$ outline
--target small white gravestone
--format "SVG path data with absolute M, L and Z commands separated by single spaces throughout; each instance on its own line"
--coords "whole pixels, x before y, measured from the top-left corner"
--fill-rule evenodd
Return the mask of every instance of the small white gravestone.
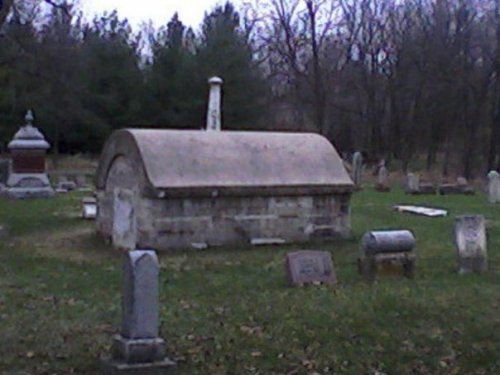
M 386 192 L 390 191 L 389 180 L 389 173 L 385 164 L 385 160 L 382 160 L 379 166 L 376 189 L 378 191 Z
M 458 257 L 459 273 L 482 272 L 487 270 L 487 247 L 485 223 L 484 215 L 464 215 L 455 218 L 454 229 L 454 239 Z
M 166 345 L 164 340 L 159 337 L 159 274 L 160 266 L 155 252 L 151 250 L 135 250 L 127 253 L 124 257 L 122 276 L 122 325 L 120 334 L 114 336 L 112 351 L 112 359 L 104 363 L 104 374 L 130 374 L 134 373 L 147 374 L 173 374 L 175 370 L 175 363 L 166 358 Z
M 488 178 L 487 192 L 488 194 L 488 201 L 491 203 L 500 203 L 500 174 L 496 171 L 490 171 L 487 176 Z
M 358 151 L 353 154 L 352 165 L 352 176 L 355 187 L 355 188 L 360 189 L 361 187 L 362 174 L 363 164 L 363 158 L 362 153 Z
M 87 219 L 95 219 L 97 215 L 97 202 L 95 198 L 93 197 L 87 197 L 82 199 L 82 218 Z
M 223 82 L 222 78 L 216 77 L 211 77 L 208 82 L 210 86 L 209 99 L 207 118 L 207 130 L 220 131 L 221 129 L 221 89 Z
M 418 175 L 413 173 L 408 173 L 407 176 L 405 191 L 410 194 L 418 193 L 420 184 L 420 180 Z

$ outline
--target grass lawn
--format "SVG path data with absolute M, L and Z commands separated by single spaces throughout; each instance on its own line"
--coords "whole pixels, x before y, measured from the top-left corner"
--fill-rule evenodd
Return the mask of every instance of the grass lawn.
M 167 341 L 170 356 L 178 361 L 178 374 L 421 374 L 500 374 L 500 205 L 489 205 L 483 193 L 476 196 L 406 196 L 400 191 L 384 194 L 366 190 L 354 195 L 352 203 L 353 240 L 327 243 L 263 248 L 223 248 L 161 255 L 161 334 Z M 112 334 L 118 330 L 120 319 L 120 255 L 94 236 L 93 223 L 78 219 L 80 194 L 72 193 L 52 200 L 28 201 L 0 201 L 0 224 L 5 227 L 0 239 L 0 373 L 5 374 L 98 374 L 99 357 L 109 353 Z M 368 229 L 409 228 L 417 236 L 417 267 L 414 281 L 386 277 L 371 286 L 363 282 L 357 272 L 356 262 L 360 237 Z M 453 216 L 466 213 L 484 213 L 488 227 L 489 271 L 481 275 L 459 275 L 453 271 L 456 263 L 452 235 Z M 285 286 L 284 253 L 301 248 L 325 249 L 332 253 L 339 281 L 336 287 L 310 287 L 293 289 Z M 390 206 L 395 203 L 420 203 L 449 209 L 449 218 L 428 218 L 393 212 Z

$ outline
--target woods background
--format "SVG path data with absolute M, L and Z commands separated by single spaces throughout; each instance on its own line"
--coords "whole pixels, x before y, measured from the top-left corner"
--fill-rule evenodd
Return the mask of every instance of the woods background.
M 209 75 L 223 77 L 223 129 L 306 131 L 318 132 L 330 139 L 340 152 L 347 155 L 356 150 L 362 151 L 368 161 L 383 158 L 404 171 L 410 168 L 437 170 L 444 174 L 461 174 L 469 178 L 484 175 L 485 171 L 500 167 L 500 0 L 265 0 L 248 2 L 237 9 L 230 2 L 208 10 L 202 23 L 197 29 L 187 28 L 176 14 L 160 29 L 146 23 L 136 30 L 115 12 L 102 14 L 87 22 L 75 2 L 50 0 L 0 0 L 0 139 L 4 147 L 21 124 L 26 109 L 33 107 L 38 125 L 52 144 L 54 153 L 98 153 L 111 130 L 133 126 L 198 129 L 204 127 Z

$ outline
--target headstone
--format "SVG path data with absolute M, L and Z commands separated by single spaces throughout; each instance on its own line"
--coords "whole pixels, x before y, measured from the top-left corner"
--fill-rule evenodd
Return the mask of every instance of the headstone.
M 17 131 L 12 140 L 8 145 L 11 155 L 11 160 L 8 178 L 6 182 L 6 188 L 2 191 L 2 195 L 12 198 L 20 199 L 27 198 L 46 198 L 53 197 L 55 193 L 51 186 L 46 171 L 45 155 L 50 146 L 42 134 L 33 124 L 34 118 L 30 109 L 25 116 L 26 124 Z
M 82 188 L 87 186 L 87 179 L 85 175 L 81 174 L 82 175 L 77 175 L 75 179 L 76 185 L 78 188 Z
M 97 201 L 95 197 L 87 197 L 82 199 L 82 218 L 87 219 L 95 219 L 97 215 Z
M 363 162 L 363 158 L 361 152 L 356 151 L 353 155 L 352 164 L 352 176 L 354 184 L 356 189 L 361 189 L 362 177 Z
M 464 177 L 459 176 L 458 178 L 457 176 L 456 184 L 459 186 L 465 187 L 468 186 L 468 182 L 466 178 Z
M 76 189 L 76 183 L 67 179 L 66 180 L 58 182 L 56 190 L 57 189 L 62 189 L 68 191 L 72 191 Z
M 412 253 L 415 245 L 415 238 L 411 232 L 407 230 L 390 230 L 386 231 L 375 231 L 367 232 L 362 238 L 360 246 L 360 256 L 358 259 L 358 265 L 359 271 L 365 280 L 370 281 L 374 281 L 377 275 L 392 274 L 403 276 L 408 278 L 413 277 L 415 265 L 415 255 Z
M 485 222 L 484 216 L 480 215 L 464 215 L 455 217 L 454 230 L 454 240 L 457 252 L 458 260 L 459 273 L 482 272 L 487 271 L 487 248 Z
M 207 130 L 220 131 L 221 129 L 221 89 L 223 82 L 222 78 L 216 77 L 211 77 L 208 82 L 210 86 L 209 99 L 207 118 Z
M 383 160 L 382 160 L 379 166 L 378 174 L 377 179 L 376 190 L 380 192 L 388 192 L 390 191 L 389 180 L 389 174 L 387 169 L 385 165 L 385 161 Z
M 159 263 L 155 251 L 135 250 L 127 253 L 124 260 L 122 275 L 122 321 L 121 332 L 113 338 L 112 359 L 104 362 L 103 374 L 173 374 L 175 370 L 175 363 L 166 358 L 166 345 L 164 340 L 159 337 Z
M 413 173 L 408 173 L 407 176 L 405 188 L 405 192 L 408 194 L 417 194 L 419 191 L 419 187 L 420 183 L 418 175 Z
M 488 178 L 487 192 L 488 194 L 488 201 L 491 203 L 500 203 L 500 174 L 496 171 L 490 171 L 487 176 Z
M 320 251 L 302 250 L 286 254 L 286 268 L 288 280 L 290 286 L 302 286 L 306 284 L 317 283 L 322 283 L 332 285 L 336 283 L 336 275 L 330 252 Z

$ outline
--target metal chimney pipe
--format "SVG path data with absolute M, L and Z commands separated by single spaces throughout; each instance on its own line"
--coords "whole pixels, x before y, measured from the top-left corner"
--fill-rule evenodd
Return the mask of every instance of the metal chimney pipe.
M 222 78 L 217 77 L 213 77 L 208 80 L 209 86 L 210 84 L 209 100 L 207 116 L 207 122 L 206 131 L 221 131 L 221 89 L 223 82 Z

